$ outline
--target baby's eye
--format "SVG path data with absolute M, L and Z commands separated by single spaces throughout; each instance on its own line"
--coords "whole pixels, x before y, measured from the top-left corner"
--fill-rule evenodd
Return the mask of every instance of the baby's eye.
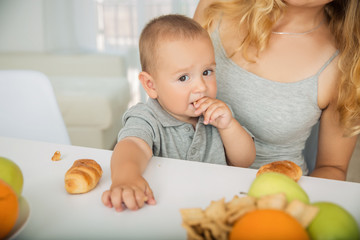
M 205 70 L 203 73 L 204 76 L 208 76 L 212 74 L 213 70 Z
M 189 78 L 189 76 L 185 75 L 183 76 L 182 76 L 178 79 L 182 82 L 187 81 Z

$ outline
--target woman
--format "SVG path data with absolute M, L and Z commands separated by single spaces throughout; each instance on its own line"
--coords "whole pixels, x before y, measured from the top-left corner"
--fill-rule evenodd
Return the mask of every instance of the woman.
M 209 30 L 214 44 L 217 66 L 218 98 L 230 104 L 239 122 L 252 132 L 255 137 L 257 156 L 252 168 L 257 168 L 269 162 L 279 160 L 290 160 L 302 167 L 304 174 L 309 174 L 302 152 L 313 126 L 320 120 L 317 158 L 315 168 L 310 175 L 318 177 L 345 180 L 349 162 L 356 143 L 357 136 L 360 131 L 360 90 L 360 43 L 360 8 L 358 0 L 337 0 L 333 1 L 319 0 L 308 1 L 302 0 L 246 0 L 228 1 L 200 0 L 194 18 Z

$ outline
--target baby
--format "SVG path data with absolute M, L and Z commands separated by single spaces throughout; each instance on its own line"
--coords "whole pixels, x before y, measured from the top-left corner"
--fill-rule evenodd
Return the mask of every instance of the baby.
M 149 185 L 142 175 L 151 157 L 156 156 L 244 167 L 250 166 L 255 158 L 255 146 L 252 136 L 236 121 L 227 105 L 216 98 L 217 87 L 215 73 L 215 57 L 211 40 L 207 32 L 193 19 L 180 15 L 173 14 L 159 17 L 149 22 L 142 32 L 139 44 L 140 56 L 142 71 L 139 75 L 139 79 L 150 99 L 145 103 L 139 103 L 128 110 L 123 117 L 124 127 L 120 130 L 117 144 L 114 149 L 111 160 L 111 174 L 112 184 L 109 190 L 105 191 L 102 196 L 103 204 L 118 211 L 123 211 L 126 207 L 132 210 L 136 210 L 143 207 L 145 203 L 152 205 L 156 203 L 153 193 Z

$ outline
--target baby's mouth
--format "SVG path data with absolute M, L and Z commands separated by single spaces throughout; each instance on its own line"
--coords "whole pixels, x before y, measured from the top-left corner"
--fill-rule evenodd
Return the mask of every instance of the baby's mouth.
M 196 105 L 197 101 L 195 101 L 190 104 L 194 109 L 195 111 L 197 109 Z
M 194 108 L 197 103 L 199 99 L 193 102 L 192 103 L 193 107 L 194 105 Z

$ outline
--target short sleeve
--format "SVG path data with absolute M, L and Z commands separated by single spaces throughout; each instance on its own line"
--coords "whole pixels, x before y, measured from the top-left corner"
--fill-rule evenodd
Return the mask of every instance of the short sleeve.
M 137 137 L 142 139 L 149 145 L 152 150 L 156 139 L 157 125 L 156 122 L 157 122 L 153 115 L 146 110 L 148 109 L 143 109 L 144 107 L 143 105 L 137 106 L 131 108 L 124 114 L 123 119 L 123 127 L 120 131 L 118 135 L 118 141 L 119 141 L 127 137 Z
M 132 118 L 128 118 L 124 126 L 120 131 L 118 135 L 118 141 L 119 141 L 127 137 L 137 137 L 143 139 L 152 149 L 153 145 L 153 131 L 151 127 L 147 122 L 140 118 L 134 117 L 130 117 Z

